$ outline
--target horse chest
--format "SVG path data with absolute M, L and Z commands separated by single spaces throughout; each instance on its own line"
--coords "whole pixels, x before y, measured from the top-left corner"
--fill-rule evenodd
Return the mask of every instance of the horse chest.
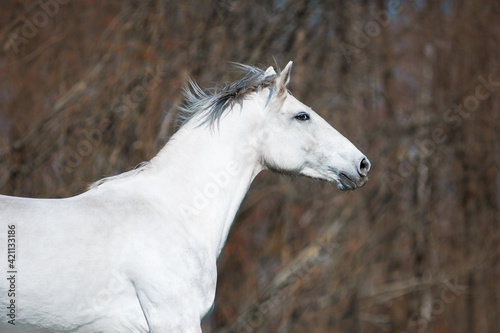
M 171 305 L 177 308 L 184 307 L 197 311 L 201 318 L 209 311 L 213 304 L 215 296 L 217 274 L 216 259 L 201 245 L 194 242 L 189 238 L 180 237 L 177 231 L 174 237 L 170 237 L 166 234 L 156 234 L 161 236 L 140 251 L 136 251 L 137 257 L 131 259 L 129 266 L 134 268 L 129 279 L 133 281 L 137 292 L 152 295 L 158 299 L 150 299 L 151 303 L 167 307 Z M 179 299 L 178 295 L 183 295 Z M 161 237 L 162 241 L 158 241 Z

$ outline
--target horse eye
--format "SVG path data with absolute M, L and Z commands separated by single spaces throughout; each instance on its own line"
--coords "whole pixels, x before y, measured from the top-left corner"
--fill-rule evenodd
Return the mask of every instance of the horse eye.
M 305 121 L 310 119 L 310 117 L 307 113 L 303 112 L 299 113 L 299 114 L 295 116 L 295 120 L 296 119 L 300 121 Z

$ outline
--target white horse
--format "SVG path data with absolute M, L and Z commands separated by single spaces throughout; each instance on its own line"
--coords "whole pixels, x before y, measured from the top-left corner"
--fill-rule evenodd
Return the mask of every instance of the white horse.
M 283 173 L 313 177 L 336 183 L 341 190 L 352 190 L 366 184 L 370 162 L 358 149 L 317 114 L 290 94 L 286 88 L 292 65 L 291 61 L 278 75 L 272 67 L 264 71 L 253 67 L 240 65 L 247 74 L 240 81 L 227 85 L 218 92 L 204 93 L 194 82 L 186 92 L 185 119 L 181 127 L 155 158 L 135 170 L 98 181 L 85 194 L 63 199 L 35 199 L 0 196 L 0 290 L 0 332 L 103 332 L 107 333 L 142 332 L 201 332 L 200 321 L 213 306 L 216 284 L 216 260 L 221 251 L 236 213 L 252 181 L 261 170 L 269 169 Z

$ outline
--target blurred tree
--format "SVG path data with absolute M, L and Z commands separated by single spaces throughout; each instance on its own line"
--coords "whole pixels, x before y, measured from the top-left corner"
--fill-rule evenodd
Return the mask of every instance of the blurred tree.
M 499 247 L 500 162 L 499 117 L 500 3 L 491 0 L 478 3 L 463 0 L 421 1 L 374 0 L 332 1 L 277 0 L 273 1 L 216 1 L 170 0 L 84 1 L 29 0 L 0 2 L 0 193 L 36 197 L 61 197 L 81 193 L 91 181 L 124 171 L 153 156 L 176 129 L 177 106 L 182 102 L 181 88 L 189 75 L 208 88 L 234 78 L 229 62 L 239 62 L 262 66 L 294 60 L 292 92 L 309 104 L 366 153 L 373 163 L 371 180 L 365 188 L 345 195 L 330 185 L 308 179 L 288 179 L 265 172 L 256 179 L 244 203 L 219 261 L 219 282 L 213 314 L 204 320 L 204 332 L 496 332 L 500 326 L 498 297 L 500 292 Z

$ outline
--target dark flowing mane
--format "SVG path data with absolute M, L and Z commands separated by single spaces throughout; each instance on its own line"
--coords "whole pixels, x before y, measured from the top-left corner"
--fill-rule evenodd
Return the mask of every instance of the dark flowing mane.
M 278 75 L 273 73 L 273 74 L 266 75 L 264 70 L 253 66 L 249 66 L 241 64 L 234 64 L 237 69 L 245 74 L 240 80 L 234 82 L 228 83 L 221 88 L 215 88 L 205 91 L 195 82 L 189 79 L 189 83 L 184 89 L 185 99 L 184 103 L 180 108 L 180 112 L 181 126 L 197 115 L 204 113 L 204 117 L 201 124 L 207 124 L 214 125 L 226 110 L 231 110 L 234 105 L 242 101 L 245 97 L 254 92 L 274 85 L 276 79 Z

